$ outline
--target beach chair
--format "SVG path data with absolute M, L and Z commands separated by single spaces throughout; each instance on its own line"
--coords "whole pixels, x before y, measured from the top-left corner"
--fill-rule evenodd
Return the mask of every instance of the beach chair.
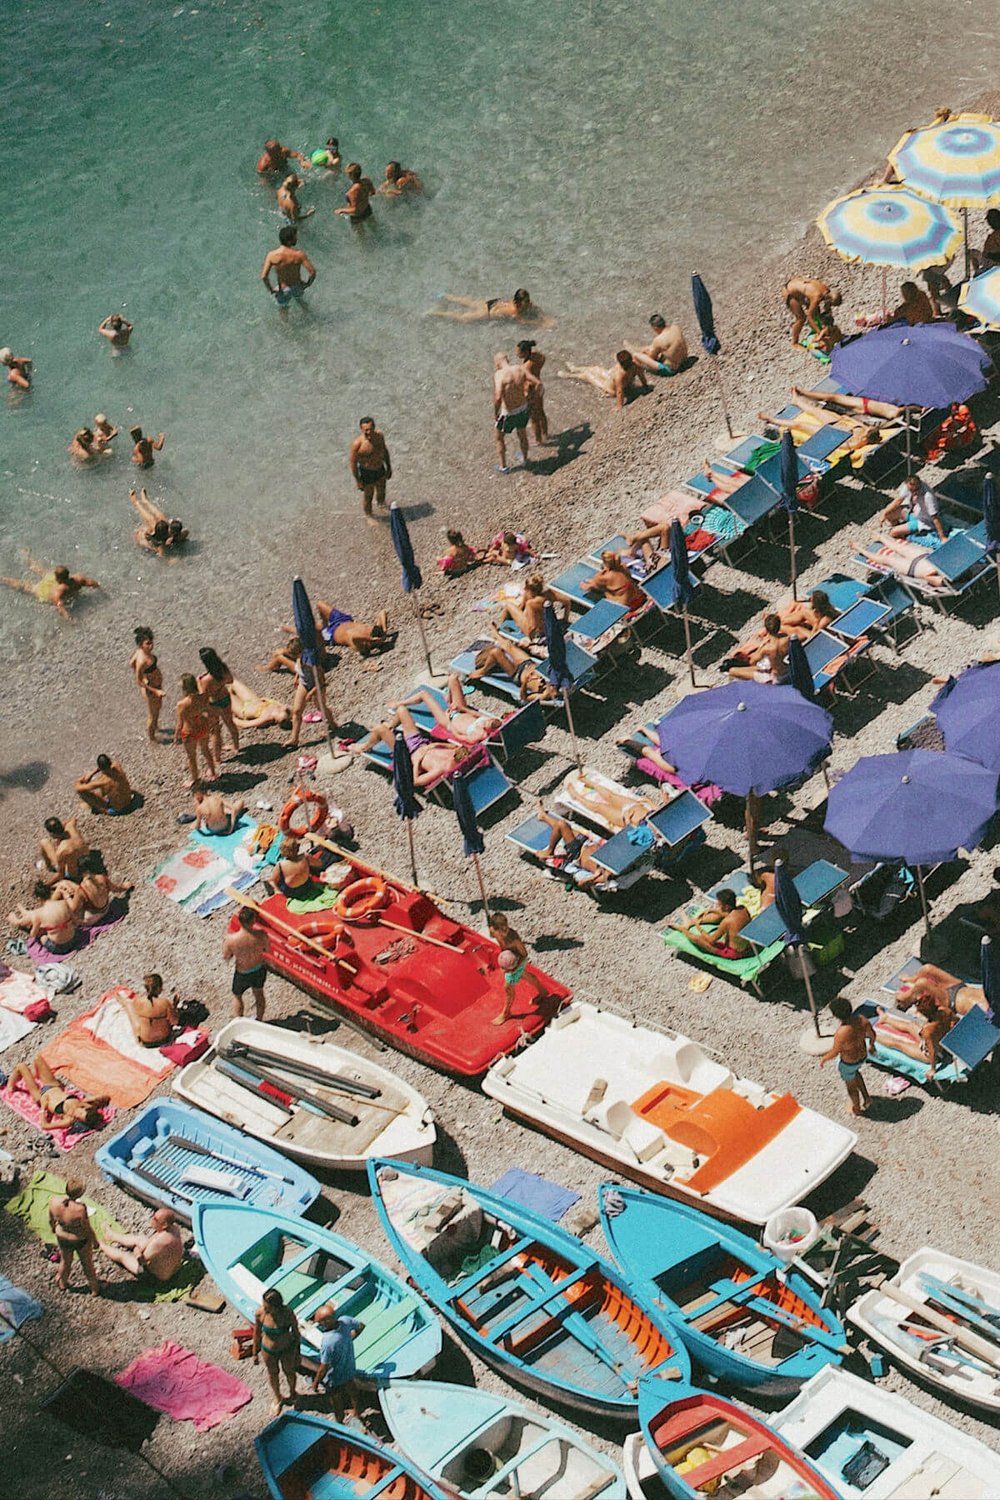
M 566 642 L 567 667 L 573 679 L 572 692 L 592 679 L 598 665 L 597 658 L 585 651 L 568 636 Z M 452 659 L 449 665 L 451 669 L 466 678 L 474 669 L 476 656 L 482 647 L 493 643 L 490 638 L 478 638 L 467 648 Z M 492 673 L 476 679 L 477 683 L 490 688 L 520 705 L 520 693 L 518 685 L 504 675 Z M 561 705 L 561 699 L 555 698 L 545 702 L 542 706 L 558 709 Z M 544 673 L 547 667 L 547 658 L 543 657 L 537 661 L 538 669 Z
M 646 818 L 645 822 L 654 832 L 661 846 L 658 863 L 661 869 L 675 864 L 695 847 L 705 842 L 704 825 L 712 819 L 712 812 L 691 789 L 679 791 L 674 798 Z
M 886 921 L 903 901 L 911 897 L 917 889 L 916 878 L 907 866 L 899 862 L 879 861 L 874 867 L 860 875 L 848 888 L 854 906 L 861 916 L 880 922 Z
M 1000 1042 L 1000 1030 L 989 1015 L 977 1004 L 956 1022 L 938 1044 L 940 1052 L 950 1055 L 951 1062 L 939 1062 L 931 1080 L 929 1062 L 895 1049 L 888 1039 L 894 1019 L 914 1020 L 914 1014 L 869 999 L 864 1001 L 861 1007 L 873 1023 L 881 1009 L 883 1025 L 878 1026 L 876 1046 L 869 1059 L 873 1064 L 922 1084 L 932 1082 L 943 1088 L 950 1084 L 967 1082 L 973 1071 L 991 1057 Z M 900 973 L 900 977 L 911 977 L 919 966 L 919 960 L 912 960 Z
M 748 954 L 736 959 L 723 958 L 702 950 L 688 938 L 684 932 L 674 928 L 667 928 L 660 935 L 666 946 L 694 960 L 697 964 L 737 981 L 742 986 L 749 986 L 760 998 L 764 996 L 759 977 L 784 950 L 783 934 L 766 946 L 754 946 Z M 721 880 L 700 899 L 687 904 L 684 909 L 685 916 L 695 916 L 709 908 L 714 902 L 722 889 L 732 889 L 739 899 L 749 885 L 749 875 L 744 871 L 738 871 Z M 752 923 L 742 930 L 748 931 Z
M 481 761 L 470 769 L 464 765 L 456 771 L 434 783 L 427 794 L 440 802 L 445 801 L 445 792 L 450 799 L 452 784 L 456 774 L 460 774 L 466 787 L 474 811 L 478 817 L 504 799 L 515 787 L 492 757 L 487 754 Z
M 567 636 L 589 653 L 599 658 L 601 654 L 622 632 L 630 626 L 641 611 L 631 613 L 622 606 L 604 598 L 581 616 L 573 620 L 567 628 Z
M 848 873 L 830 861 L 816 860 L 794 877 L 793 882 L 803 904 L 807 926 L 812 914 L 817 913 L 848 880 Z M 773 902 L 741 930 L 741 936 L 756 948 L 763 949 L 782 939 L 786 928 Z
M 934 565 L 947 578 L 949 589 L 932 591 L 931 597 L 937 608 L 944 614 L 951 608 L 957 608 L 980 582 L 995 575 L 995 567 L 986 552 L 985 522 L 966 532 L 957 532 L 932 552 L 931 559 Z
M 525 705 L 504 719 L 499 728 L 488 740 L 489 748 L 494 751 L 506 762 L 529 744 L 536 742 L 544 737 L 546 725 L 541 703 L 535 701 Z
M 643 850 L 627 842 L 616 845 L 617 836 L 605 841 L 593 854 L 594 861 L 608 872 L 608 881 L 586 887 L 594 895 L 628 889 L 653 869 L 655 853 L 651 847 Z M 532 814 L 506 834 L 505 838 L 528 856 L 542 862 L 549 843 L 551 829 L 540 819 Z M 544 866 L 548 878 L 582 884 L 589 880 L 592 873 L 573 863 L 566 863 L 555 869 Z M 574 833 L 593 841 L 594 835 L 577 823 L 567 819 Z
M 846 643 L 830 630 L 824 629 L 817 632 L 803 643 L 805 656 L 813 677 L 814 688 L 817 694 L 828 688 L 841 687 L 853 696 L 860 684 L 876 671 L 874 660 L 869 663 L 871 669 L 864 678 L 852 681 L 849 674 L 854 665 L 870 651 L 872 642 L 867 634 L 859 634 Z M 855 605 L 855 612 L 861 607 Z
M 603 596 L 597 590 L 589 590 L 583 587 L 584 582 L 595 575 L 595 566 L 588 557 L 575 563 L 548 584 L 548 590 L 581 609 L 588 609 L 601 602 Z

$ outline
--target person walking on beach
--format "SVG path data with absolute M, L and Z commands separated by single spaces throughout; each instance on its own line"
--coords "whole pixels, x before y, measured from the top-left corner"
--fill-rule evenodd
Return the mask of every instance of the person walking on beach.
M 227 934 L 223 946 L 223 958 L 234 963 L 232 986 L 233 1002 L 233 1017 L 240 1018 L 244 1013 L 243 997 L 248 990 L 252 993 L 255 1005 L 255 1016 L 258 1021 L 264 1019 L 265 1007 L 264 985 L 268 974 L 264 961 L 268 945 L 267 929 L 256 923 L 256 915 L 251 907 L 242 906 L 238 914 L 236 930 Z
M 184 674 L 181 679 L 182 696 L 177 705 L 174 744 L 183 744 L 190 774 L 185 786 L 191 788 L 199 780 L 198 761 L 199 751 L 209 774 L 202 779 L 213 782 L 217 779 L 219 772 L 215 761 L 210 737 L 211 723 L 207 701 L 199 689 L 197 679 L 191 674 Z
M 501 474 L 509 472 L 506 455 L 506 436 L 516 431 L 524 465 L 528 463 L 529 446 L 527 429 L 531 413 L 529 399 L 534 391 L 541 388 L 541 383 L 526 364 L 512 366 L 505 352 L 494 355 L 494 432 L 499 462 L 498 469 Z
M 346 194 L 346 206 L 334 210 L 336 216 L 345 216 L 356 227 L 373 218 L 373 212 L 370 201 L 376 190 L 370 178 L 362 174 L 362 169 L 358 163 L 349 163 L 346 169 L 346 174 L 350 184 Z
M 71 574 L 65 565 L 58 565 L 50 569 L 32 557 L 26 550 L 24 554 L 26 565 L 37 577 L 33 579 L 20 579 L 8 576 L 0 576 L 0 583 L 14 590 L 25 593 L 42 603 L 52 604 L 63 619 L 70 620 L 68 607 L 86 587 L 96 589 L 102 587 L 97 581 L 82 574 Z
M 874 1051 L 876 1040 L 872 1026 L 863 1014 L 854 1011 L 846 997 L 836 997 L 829 1004 L 830 1011 L 839 1024 L 830 1049 L 819 1058 L 821 1065 L 836 1058 L 840 1075 L 845 1084 L 851 1103 L 851 1113 L 856 1116 L 862 1115 L 870 1104 L 870 1097 L 861 1070 L 870 1052 Z
M 153 452 L 162 450 L 165 440 L 165 434 L 161 431 L 155 439 L 145 436 L 141 427 L 135 426 L 129 429 L 129 435 L 134 444 L 131 460 L 133 464 L 145 469 L 152 468 L 154 463 Z
M 392 476 L 391 462 L 384 435 L 376 426 L 372 416 L 363 416 L 359 423 L 359 436 L 354 439 L 349 450 L 349 467 L 356 486 L 361 491 L 364 516 L 371 518 L 373 499 L 382 506 L 386 502 L 386 483 Z
M 790 334 L 792 346 L 798 347 L 801 333 L 807 324 L 816 334 L 820 331 L 824 317 L 828 316 L 833 308 L 841 304 L 842 298 L 840 292 L 834 292 L 823 282 L 816 277 L 791 277 L 781 291 L 786 306 L 794 317 Z
M 115 313 L 102 320 L 97 329 L 98 333 L 109 341 L 112 354 L 118 354 L 128 346 L 134 325 L 125 319 L 121 314 Z
M 278 306 L 284 316 L 292 300 L 301 301 L 305 291 L 312 285 L 316 277 L 316 269 L 305 253 L 297 248 L 297 228 L 293 225 L 283 225 L 278 232 L 279 248 L 268 253 L 262 267 L 261 278 L 270 294 L 275 297 Z M 272 270 L 275 276 L 275 285 L 270 284 Z M 303 282 L 302 277 L 303 270 L 309 278 Z
M 87 1204 L 83 1202 L 84 1184 L 79 1178 L 68 1178 L 65 1184 L 64 1195 L 50 1199 L 48 1213 L 49 1225 L 55 1236 L 60 1262 L 55 1279 L 57 1288 L 68 1292 L 74 1257 L 78 1259 L 84 1272 L 91 1294 L 96 1297 L 102 1294 L 94 1263 L 93 1252 L 98 1243 L 96 1235 L 90 1222 Z
M 676 375 L 689 358 L 686 341 L 679 324 L 668 325 L 661 314 L 655 313 L 648 319 L 653 335 L 650 344 L 638 350 L 631 351 L 634 361 L 645 369 L 667 376 Z
M 342 1423 L 348 1417 L 357 1415 L 359 1392 L 356 1381 L 357 1371 L 353 1342 L 364 1329 L 364 1323 L 352 1317 L 338 1316 L 335 1304 L 326 1304 L 315 1311 L 314 1321 L 322 1336 L 320 1346 L 319 1365 L 310 1388 L 314 1394 L 322 1390 L 330 1403 L 335 1420 Z
M 502 1026 L 511 1016 L 516 986 L 524 978 L 533 986 L 539 1001 L 548 998 L 548 993 L 542 983 L 532 974 L 527 971 L 529 957 L 527 948 L 519 933 L 513 928 L 504 913 L 494 912 L 489 917 L 488 926 L 490 935 L 498 946 L 498 964 L 504 976 L 504 1003 L 500 1014 L 494 1018 L 493 1025 Z

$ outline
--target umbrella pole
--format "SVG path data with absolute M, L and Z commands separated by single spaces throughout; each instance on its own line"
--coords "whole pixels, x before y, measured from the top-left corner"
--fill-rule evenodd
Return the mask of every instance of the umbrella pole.
M 318 661 L 315 670 L 316 694 L 323 717 L 324 727 L 328 746 L 332 760 L 336 760 L 337 753 L 334 746 L 333 733 L 330 725 L 326 694 L 325 673 Z
M 908 405 L 905 409 L 906 441 L 906 466 L 907 478 L 912 474 L 912 440 L 911 417 L 911 409 Z
M 750 873 L 753 874 L 758 846 L 757 838 L 759 823 L 760 800 L 758 794 L 751 790 L 747 795 L 745 803 L 745 829 L 748 841 L 749 865 Z
M 573 753 L 578 769 L 582 769 L 582 761 L 579 750 L 571 708 L 568 688 L 563 687 L 563 700 L 573 748 Z
M 483 910 L 488 924 L 490 917 L 490 912 L 480 858 L 477 854 L 473 854 L 472 858 L 479 886 Z
M 883 267 L 881 276 L 882 288 L 882 317 L 884 321 L 888 315 L 887 296 L 887 267 Z
M 415 619 L 420 636 L 427 666 L 428 674 L 433 677 L 434 673 L 423 619 L 419 602 L 419 590 L 414 590 L 411 594 Z
M 917 865 L 917 876 L 925 929 L 927 936 L 930 937 L 931 933 L 931 928 L 930 923 L 922 870 L 922 866 Z
M 964 237 L 964 279 L 968 281 L 970 268 L 968 225 L 968 208 L 963 208 L 962 213 L 963 217 Z
M 808 1001 L 816 1036 L 820 1037 L 821 1033 L 817 1009 L 809 972 L 807 955 L 800 953 L 800 962 Z
M 413 819 L 406 819 L 410 860 L 412 877 L 414 887 L 419 889 L 419 884 L 416 861 Z
M 713 355 L 711 359 L 712 367 L 715 371 L 719 389 L 720 400 L 722 407 L 726 426 L 729 438 L 733 439 L 735 435 L 729 414 L 721 371 L 718 362 L 718 355 Z
M 791 587 L 793 600 L 797 600 L 797 582 L 794 515 L 789 511 L 788 519 Z
M 689 615 L 686 603 L 682 609 L 683 617 L 683 622 L 686 645 L 686 653 L 691 684 L 692 688 L 697 687 L 694 667 Z M 1000 569 L 1000 563 L 997 568 Z

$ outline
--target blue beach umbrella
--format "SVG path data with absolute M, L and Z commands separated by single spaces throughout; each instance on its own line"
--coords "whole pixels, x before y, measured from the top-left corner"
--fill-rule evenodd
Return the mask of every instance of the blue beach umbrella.
M 830 792 L 824 828 L 857 859 L 899 859 L 916 867 L 926 929 L 930 930 L 922 870 L 923 866 L 953 860 L 960 848 L 971 849 L 978 844 L 997 808 L 997 774 L 953 753 L 915 750 L 860 759 Z
M 489 909 L 484 879 L 479 857 L 485 850 L 485 842 L 477 821 L 475 810 L 469 792 L 465 777 L 459 773 L 452 780 L 453 806 L 463 838 L 464 855 L 472 858 L 478 881 L 485 915 L 489 920 Z
M 413 823 L 423 810 L 415 795 L 414 778 L 411 754 L 402 729 L 397 727 L 395 731 L 392 756 L 392 778 L 395 795 L 394 804 L 398 816 L 406 823 L 413 880 L 414 886 L 418 885 Z
M 783 940 L 787 947 L 802 949 L 806 943 L 802 902 L 794 882 L 783 861 L 777 860 L 774 867 L 774 905 L 784 926 Z M 808 955 L 800 953 L 800 971 L 804 980 L 816 1035 L 820 1035 L 819 1022 L 812 988 Z
M 682 612 L 689 672 L 692 687 L 696 686 L 688 606 L 695 592 L 695 586 L 689 566 L 686 540 L 680 522 L 675 518 L 671 523 L 669 533 L 669 553 L 673 578 L 672 587 L 672 604 L 674 609 L 680 607 Z
M 428 673 L 433 677 L 433 669 L 418 597 L 423 581 L 421 571 L 416 562 L 405 516 L 397 502 L 392 501 L 389 510 L 390 532 L 392 543 L 402 570 L 401 582 L 404 593 L 411 596 L 414 614 L 424 650 Z
M 695 695 L 688 695 L 658 722 L 659 747 L 686 783 L 713 782 L 735 796 L 762 795 L 783 786 L 816 769 L 829 750 L 832 728 L 832 717 L 818 705 L 806 702 L 794 688 L 738 681 Z
M 790 685 L 808 701 L 813 702 L 815 698 L 815 685 L 803 644 L 797 636 L 790 637 L 787 661 L 788 673 Z
M 974 664 L 945 684 L 930 705 L 943 735 L 947 752 L 962 756 L 995 773 L 1000 773 L 1000 663 Z
M 794 515 L 798 508 L 797 489 L 798 483 L 798 459 L 791 431 L 787 428 L 782 432 L 780 456 L 780 494 L 781 504 L 788 516 L 790 569 L 790 582 L 793 599 L 797 599 L 797 588 L 794 519 Z
M 301 645 L 301 661 L 304 668 L 313 670 L 317 697 L 323 717 L 328 745 L 333 757 L 335 753 L 327 706 L 325 676 L 322 664 L 322 648 L 316 628 L 314 613 L 302 577 L 295 576 L 292 586 L 292 610 L 294 627 Z
M 711 358 L 711 366 L 715 372 L 719 383 L 719 392 L 728 434 L 731 439 L 734 435 L 729 415 L 721 372 L 718 365 L 717 357 L 721 351 L 721 345 L 715 330 L 712 300 L 699 274 L 692 275 L 692 295 L 694 308 L 699 325 L 702 345 L 705 351 Z
M 980 955 L 981 961 L 981 982 L 988 1009 L 987 1013 L 988 1019 L 993 1020 L 1000 1001 L 1000 970 L 990 937 L 985 935 L 981 941 Z
M 550 602 L 546 602 L 543 608 L 544 629 L 548 661 L 546 670 L 549 681 L 558 690 L 562 692 L 568 727 L 573 747 L 574 757 L 578 766 L 582 765 L 570 703 L 570 690 L 573 685 L 573 678 L 568 666 L 563 622 Z

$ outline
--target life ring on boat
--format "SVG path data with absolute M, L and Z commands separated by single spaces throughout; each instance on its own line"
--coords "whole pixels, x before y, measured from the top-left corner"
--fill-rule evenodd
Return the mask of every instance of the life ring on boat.
M 334 950 L 345 935 L 344 923 L 332 917 L 319 917 L 295 929 L 297 940 L 309 939 L 328 951 Z M 297 946 L 296 939 L 289 940 Z
M 335 905 L 334 910 L 337 915 L 346 920 L 357 920 L 375 911 L 384 909 L 389 903 L 389 895 L 386 883 L 380 876 L 374 875 L 355 881 L 341 894 Z
M 321 793 L 303 788 L 300 784 L 295 790 L 283 808 L 278 823 L 279 829 L 283 832 L 299 838 L 308 832 L 316 832 L 327 822 L 328 812 L 328 801 Z M 300 827 L 294 824 L 292 820 L 299 808 L 306 814 L 306 824 Z

